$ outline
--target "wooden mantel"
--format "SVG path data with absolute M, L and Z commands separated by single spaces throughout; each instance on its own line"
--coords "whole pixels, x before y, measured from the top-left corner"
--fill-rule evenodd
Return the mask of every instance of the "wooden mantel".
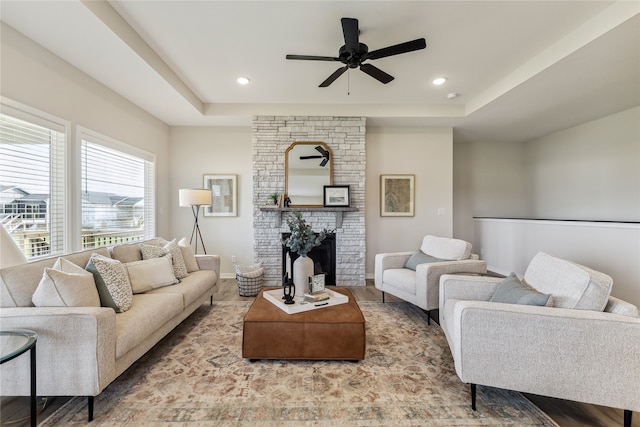
M 343 220 L 343 212 L 354 212 L 358 209 L 354 207 L 283 207 L 271 206 L 267 205 L 265 206 L 260 206 L 260 210 L 266 212 L 272 212 L 276 213 L 276 218 L 275 227 L 280 228 L 282 224 L 282 214 L 286 212 L 291 212 L 295 211 L 302 212 L 331 212 L 335 213 L 335 228 L 342 228 Z

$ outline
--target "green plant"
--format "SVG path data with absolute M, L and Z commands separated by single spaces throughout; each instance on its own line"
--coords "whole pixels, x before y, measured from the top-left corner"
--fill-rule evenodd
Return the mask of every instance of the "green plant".
M 277 202 L 279 198 L 279 193 L 277 192 L 273 192 L 275 193 L 271 193 L 269 196 L 273 201 L 275 203 Z
M 312 229 L 311 225 L 307 224 L 303 218 L 301 213 L 297 211 L 292 212 L 293 218 L 287 219 L 287 225 L 289 226 L 290 236 L 283 241 L 284 245 L 293 252 L 301 256 L 306 256 L 315 247 L 320 245 L 327 235 L 335 232 L 335 230 L 327 230 L 326 228 L 316 234 Z

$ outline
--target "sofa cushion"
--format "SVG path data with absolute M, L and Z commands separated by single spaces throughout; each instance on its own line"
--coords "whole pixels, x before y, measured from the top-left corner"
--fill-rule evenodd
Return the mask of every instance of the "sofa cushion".
M 419 264 L 441 262 L 446 261 L 446 260 L 434 257 L 426 254 L 420 250 L 411 255 L 411 256 L 407 261 L 404 266 L 404 267 L 415 271 Z
M 134 243 L 130 243 L 120 244 L 112 247 L 110 251 L 113 258 L 118 260 L 123 263 L 138 261 L 143 259 L 142 254 L 140 248 L 140 244 L 142 243 L 147 245 L 160 246 L 161 239 L 155 238 L 144 241 L 139 241 Z
M 119 358 L 138 345 L 146 338 L 150 336 L 165 323 L 183 311 L 183 298 L 178 294 L 155 295 L 151 293 L 133 295 L 131 309 L 127 312 L 116 315 L 116 339 L 115 358 Z
M 154 294 L 177 293 L 182 295 L 183 303 L 185 307 L 197 300 L 207 291 L 211 288 L 211 283 L 216 283 L 217 279 L 216 273 L 211 270 L 201 270 L 192 273 L 187 277 L 182 280 L 179 284 L 167 287 L 160 288 L 149 292 L 149 294 Z
M 388 269 L 383 271 L 383 283 L 388 286 L 404 291 L 412 295 L 416 295 L 416 272 L 412 270 L 404 268 L 399 269 Z
M 180 247 L 187 271 L 189 273 L 200 270 L 196 258 L 195 253 L 189 241 L 184 237 L 178 242 L 178 246 Z
M 52 268 L 58 257 L 51 257 L 30 262 L 20 265 L 0 269 L 0 307 L 26 307 L 33 306 L 32 299 L 33 294 L 38 286 L 43 274 L 44 268 Z M 65 259 L 73 263 L 82 267 L 86 266 L 90 257 L 94 252 L 99 253 L 105 256 L 109 256 L 109 251 L 105 248 L 98 248 L 69 254 L 64 256 Z
M 552 298 L 551 294 L 542 294 L 521 281 L 515 273 L 511 273 L 508 277 L 503 280 L 497 287 L 489 301 L 494 302 L 528 305 L 545 306 L 552 306 Z
M 154 289 L 179 283 L 175 276 L 170 258 L 165 257 L 136 261 L 125 264 L 128 272 L 133 294 L 144 293 Z
M 461 240 L 428 235 L 424 237 L 420 250 L 425 253 L 434 257 L 447 260 L 459 260 L 468 259 L 470 256 L 472 247 L 470 243 Z
M 90 259 L 85 269 L 92 273 L 100 296 L 101 305 L 107 307 L 111 307 L 118 313 L 127 311 L 131 307 L 132 297 L 132 289 L 126 267 L 120 261 L 102 256 L 98 254 L 93 254 Z
M 589 310 L 603 311 L 606 306 L 612 285 L 611 277 L 583 266 L 540 252 L 534 256 L 527 269 L 524 276 L 525 282 L 541 293 L 549 293 L 553 295 L 553 303 L 555 307 Z
M 58 259 L 52 268 L 45 268 L 42 278 L 31 299 L 36 307 L 100 307 L 100 298 L 95 283 L 93 275 L 84 269 L 62 258 Z

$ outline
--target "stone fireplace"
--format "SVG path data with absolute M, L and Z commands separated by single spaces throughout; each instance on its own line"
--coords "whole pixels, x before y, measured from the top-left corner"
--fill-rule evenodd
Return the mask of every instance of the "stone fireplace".
M 337 286 L 365 286 L 365 233 L 364 210 L 366 154 L 365 147 L 365 117 L 310 117 L 288 116 L 258 116 L 253 119 L 252 131 L 254 240 L 253 244 L 254 260 L 263 262 L 265 269 L 264 286 L 280 286 L 282 278 L 283 253 L 281 239 L 282 234 L 289 231 L 286 221 L 290 213 L 259 209 L 270 203 L 269 195 L 274 192 L 283 194 L 285 190 L 285 151 L 294 141 L 322 141 L 331 148 L 333 155 L 333 185 L 350 185 L 351 207 L 356 210 L 338 213 L 325 209 L 300 209 L 305 220 L 316 230 L 335 229 L 335 273 Z M 338 215 L 342 215 L 342 223 L 338 219 Z

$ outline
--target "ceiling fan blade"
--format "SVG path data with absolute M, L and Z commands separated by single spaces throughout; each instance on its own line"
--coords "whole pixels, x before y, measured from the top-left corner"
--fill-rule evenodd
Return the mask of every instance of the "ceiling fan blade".
M 358 20 L 354 18 L 342 18 L 341 20 L 343 31 L 344 38 L 345 42 L 345 47 L 348 52 L 358 51 L 359 47 L 359 37 Z
M 388 74 L 376 67 L 370 64 L 362 64 L 360 67 L 361 71 L 367 74 L 381 82 L 381 83 L 386 84 L 394 80 L 394 77 Z
M 300 55 L 296 55 L 288 54 L 287 56 L 286 54 L 286 59 L 293 60 L 305 60 L 326 61 L 340 61 L 340 58 L 334 57 L 322 56 Z
M 310 156 L 299 156 L 300 160 L 314 159 L 318 159 L 323 158 L 323 156 L 317 155 L 314 155 Z
M 415 40 L 395 45 L 372 51 L 365 55 L 363 59 L 368 59 L 372 60 L 405 53 L 426 48 L 426 42 L 424 38 L 420 38 Z
M 350 67 L 346 66 L 338 69 L 323 82 L 318 86 L 320 87 L 327 87 L 332 83 L 346 71 L 346 70 Z

